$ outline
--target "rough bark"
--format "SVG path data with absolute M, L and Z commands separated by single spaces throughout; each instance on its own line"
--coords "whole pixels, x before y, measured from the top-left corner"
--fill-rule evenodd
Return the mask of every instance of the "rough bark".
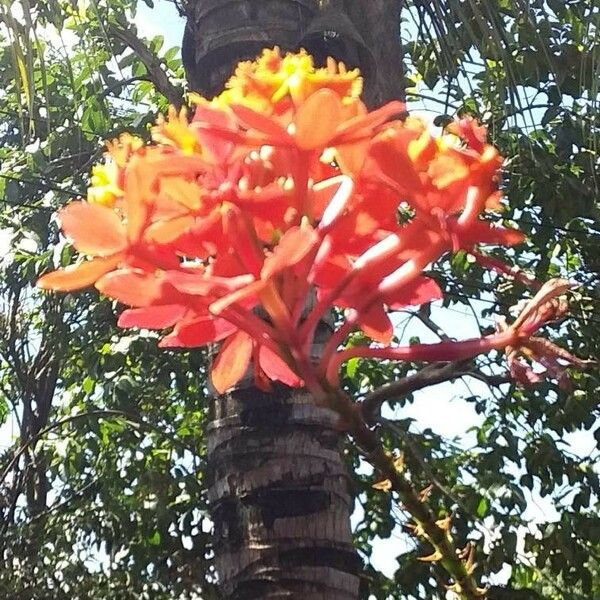
M 308 394 L 280 386 L 270 394 L 247 385 L 228 395 L 214 399 L 208 433 L 208 462 L 207 481 L 214 525 L 215 562 L 223 597 L 228 600 L 299 598 L 306 600 L 354 600 L 358 597 L 360 561 L 351 541 L 350 516 L 353 508 L 346 473 L 340 451 L 341 438 L 333 411 L 315 405 Z M 348 0 L 196 0 L 188 3 L 188 20 L 183 46 L 183 58 L 191 88 L 210 96 L 219 92 L 238 61 L 255 57 L 263 47 L 279 46 L 286 51 L 305 47 L 320 62 L 331 56 L 363 71 L 371 105 L 399 97 L 402 84 L 389 85 L 385 78 L 392 76 L 401 82 L 402 67 L 399 43 L 399 5 L 387 16 L 383 8 L 396 6 L 396 2 L 352 2 Z M 396 26 L 380 23 L 379 19 L 396 19 Z M 382 26 L 390 39 L 382 40 Z
M 307 49 L 322 64 L 328 55 L 343 61 L 350 67 L 360 67 L 365 78 L 365 100 L 369 106 L 378 106 L 390 100 L 404 98 L 404 83 L 400 31 L 400 15 L 403 2 L 399 0 L 190 0 L 187 4 L 188 19 L 182 47 L 184 65 L 191 88 L 208 96 L 216 95 L 222 89 L 238 61 L 254 58 L 262 48 L 278 46 L 285 50 Z
M 216 567 L 223 597 L 229 600 L 265 600 L 284 598 L 302 598 L 308 600 L 357 600 L 361 562 L 352 544 L 350 518 L 353 508 L 347 472 L 341 454 L 341 439 L 337 415 L 329 409 L 315 405 L 313 399 L 304 391 L 278 386 L 268 393 L 257 390 L 249 376 L 236 391 L 213 400 L 207 436 L 208 454 L 207 485 L 214 526 L 214 547 Z M 324 323 L 317 332 L 321 343 L 330 336 L 330 329 Z M 315 343 L 313 351 L 317 355 L 321 346 Z
M 215 559 L 224 597 L 233 600 L 252 600 L 281 598 L 356 600 L 358 592 L 360 561 L 353 547 L 349 520 L 352 509 L 346 471 L 339 452 L 339 434 L 335 427 L 335 415 L 327 409 L 314 406 L 311 398 L 305 393 L 280 387 L 273 393 L 266 394 L 252 388 L 237 391 L 216 400 L 208 437 L 209 469 L 207 476 L 214 523 Z
M 405 99 L 405 87 L 403 58 L 400 33 L 401 11 L 404 4 L 404 0 L 345 0 L 346 10 L 358 28 L 360 33 L 371 52 L 375 66 L 370 78 L 365 84 L 365 100 L 369 106 L 378 106 L 393 99 Z

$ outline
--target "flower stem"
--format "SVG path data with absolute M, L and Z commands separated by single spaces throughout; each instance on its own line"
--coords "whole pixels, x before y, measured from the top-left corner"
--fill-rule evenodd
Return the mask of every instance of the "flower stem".
M 463 600 L 477 600 L 484 597 L 485 591 L 479 588 L 468 565 L 460 556 L 449 526 L 443 526 L 426 502 L 423 496 L 416 491 L 405 476 L 399 470 L 392 455 L 384 450 L 379 439 L 366 423 L 359 408 L 341 391 L 332 388 L 327 398 L 329 406 L 339 414 L 349 433 L 367 460 L 391 485 L 391 489 L 397 493 L 403 506 L 415 521 L 415 531 L 433 546 L 434 554 L 439 556 L 439 562 L 453 580 L 454 588 Z
M 435 344 L 417 344 L 408 346 L 384 348 L 377 348 L 362 346 L 345 349 L 337 354 L 328 362 L 326 376 L 327 380 L 331 386 L 337 388 L 339 384 L 339 369 L 342 364 L 354 357 L 383 359 L 392 360 L 440 362 L 463 360 L 468 359 L 491 350 L 500 350 L 515 343 L 517 335 L 512 329 L 506 331 L 481 338 L 476 338 L 458 342 L 443 342 Z

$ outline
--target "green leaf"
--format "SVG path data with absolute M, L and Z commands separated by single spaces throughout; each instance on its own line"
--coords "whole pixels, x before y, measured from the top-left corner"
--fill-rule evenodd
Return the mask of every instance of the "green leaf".
M 489 504 L 486 498 L 485 497 L 481 497 L 476 509 L 476 513 L 478 517 L 483 518 L 487 516 L 489 508 Z
M 82 384 L 82 388 L 84 392 L 88 395 L 92 393 L 95 388 L 95 382 L 92 378 L 88 376 L 83 380 Z
M 161 542 L 161 536 L 160 532 L 156 531 L 147 539 L 148 544 L 152 546 L 159 546 Z

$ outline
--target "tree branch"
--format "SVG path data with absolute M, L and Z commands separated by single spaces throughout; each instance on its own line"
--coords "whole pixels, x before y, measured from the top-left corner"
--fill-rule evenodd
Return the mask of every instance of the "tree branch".
M 162 68 L 162 62 L 145 44 L 132 30 L 126 30 L 113 26 L 109 26 L 110 33 L 130 47 L 147 69 L 149 78 L 154 84 L 159 92 L 173 105 L 179 109 L 183 104 L 183 95 L 181 90 L 170 81 L 168 76 Z
M 424 303 L 415 314 L 421 321 L 424 325 L 434 333 L 443 341 L 452 341 L 450 337 L 433 321 L 428 313 L 429 305 Z
M 391 398 L 406 396 L 418 390 L 469 374 L 464 361 L 462 362 L 436 363 L 425 366 L 418 372 L 402 379 L 382 386 L 365 396 L 361 404 L 362 413 L 366 422 L 370 424 L 377 423 L 382 404 Z
M 512 381 L 508 375 L 487 375 L 475 369 L 472 363 L 464 361 L 456 361 L 447 363 L 435 363 L 426 366 L 416 373 L 394 382 L 382 386 L 365 396 L 361 404 L 362 415 L 366 422 L 371 425 L 378 422 L 382 404 L 392 398 L 402 397 L 427 387 L 455 379 L 469 376 L 482 381 L 491 387 L 495 387 Z

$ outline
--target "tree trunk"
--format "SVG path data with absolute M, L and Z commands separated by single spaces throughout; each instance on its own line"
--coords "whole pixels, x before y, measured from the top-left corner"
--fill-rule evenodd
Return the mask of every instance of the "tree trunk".
M 326 408 L 317 406 L 306 392 L 281 386 L 268 393 L 256 389 L 249 378 L 233 392 L 213 400 L 207 436 L 208 454 L 207 485 L 213 521 L 215 562 L 223 597 L 229 600 L 264 600 L 284 598 L 304 598 L 308 600 L 357 600 L 361 563 L 352 543 L 350 516 L 353 508 L 347 472 L 340 451 L 341 442 L 336 414 Z M 325 341 L 332 331 L 323 323 L 318 332 L 319 341 Z M 313 352 L 318 353 L 321 346 L 316 344 Z
M 335 427 L 335 416 L 327 409 L 316 407 L 306 393 L 279 387 L 274 393 L 265 394 L 253 388 L 242 389 L 216 400 L 208 437 L 209 465 L 207 476 L 214 528 L 214 546 L 216 566 L 223 597 L 234 600 L 256 600 L 276 598 L 355 600 L 358 596 L 360 561 L 353 547 L 349 521 L 352 508 L 346 471 L 339 452 L 339 435 Z
M 250 382 L 228 395 L 213 399 L 207 437 L 208 449 L 207 483 L 214 527 L 215 562 L 223 598 L 231 600 L 290 598 L 341 600 L 357 600 L 359 592 L 360 560 L 352 544 L 350 518 L 353 508 L 341 452 L 341 438 L 333 411 L 315 405 L 307 393 L 279 386 L 271 393 L 260 392 Z M 363 71 L 368 104 L 375 105 L 400 96 L 403 88 L 399 30 L 400 4 L 389 0 L 370 0 L 364 3 L 353 0 L 196 0 L 188 2 L 188 19 L 183 47 L 184 64 L 192 88 L 209 96 L 219 93 L 238 61 L 255 57 L 263 47 L 279 46 L 284 50 L 307 49 L 319 61 L 331 56 Z M 320 337 L 330 334 L 323 325 Z
M 404 84 L 400 29 L 401 0 L 188 0 L 187 7 L 188 16 L 182 51 L 187 78 L 191 88 L 210 97 L 219 93 L 239 61 L 255 58 L 263 48 L 277 46 L 287 51 L 305 48 L 322 64 L 328 55 L 345 62 L 349 67 L 360 67 L 365 78 L 365 100 L 369 106 L 378 106 L 388 101 L 404 98 Z

